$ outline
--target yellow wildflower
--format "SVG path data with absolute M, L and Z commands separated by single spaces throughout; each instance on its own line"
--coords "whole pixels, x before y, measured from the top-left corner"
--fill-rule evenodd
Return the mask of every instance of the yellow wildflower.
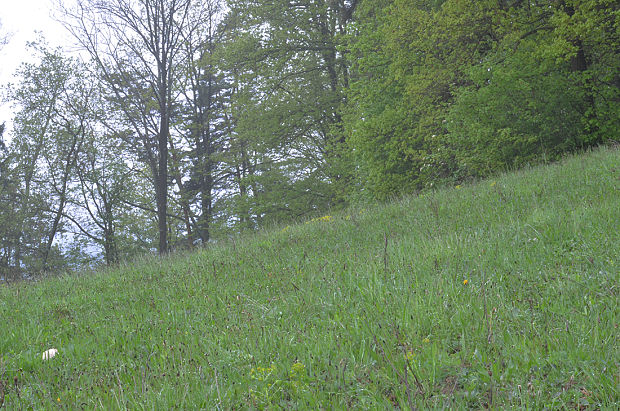
M 305 223 L 308 224 L 311 222 L 316 222 L 323 221 L 328 222 L 333 220 L 333 217 L 329 215 L 326 215 L 326 216 L 314 218 L 307 222 Z
M 252 368 L 250 372 L 250 376 L 251 378 L 259 381 L 263 381 L 267 379 L 275 370 L 275 365 L 270 366 L 272 367 L 262 367 Z
M 423 342 L 427 344 L 430 343 L 430 339 L 429 338 L 425 338 L 424 337 Z
M 295 362 L 291 367 L 290 372 L 289 371 L 291 378 L 295 379 L 305 374 L 305 365 L 299 362 Z
M 468 284 L 468 280 L 466 278 L 463 282 L 463 285 L 467 285 Z

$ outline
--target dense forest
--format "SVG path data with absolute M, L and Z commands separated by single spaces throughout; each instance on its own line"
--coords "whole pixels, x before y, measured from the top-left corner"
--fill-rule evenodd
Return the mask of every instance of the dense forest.
M 556 159 L 563 154 L 618 139 L 620 124 L 620 4 L 611 0 L 445 0 L 77 0 L 74 7 L 57 10 L 80 48 L 79 56 L 48 47 L 42 38 L 30 45 L 38 62 L 23 64 L 2 95 L 14 108 L 11 131 L 0 128 L 0 278 L 119 262 L 138 254 L 201 246 L 240 232 L 317 215 L 359 201 L 382 200 L 443 185 L 455 184 L 521 166 Z

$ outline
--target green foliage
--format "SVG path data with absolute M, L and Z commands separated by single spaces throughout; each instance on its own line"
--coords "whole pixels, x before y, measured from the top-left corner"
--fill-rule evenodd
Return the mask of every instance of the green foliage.
M 583 94 L 583 99 L 587 104 L 581 112 L 583 125 L 585 132 L 582 138 L 585 144 L 593 144 L 615 138 L 620 127 L 620 7 L 617 2 L 608 0 L 571 0 L 565 2 L 564 7 L 558 8 L 550 19 L 553 30 L 553 41 L 547 49 L 548 53 L 560 60 L 571 63 L 571 79 Z
M 11 256 L 12 246 L 16 235 L 13 223 L 16 218 L 16 209 L 14 206 L 17 197 L 16 194 L 17 190 L 13 174 L 11 173 L 10 164 L 11 159 L 7 152 L 3 137 L 5 127 L 4 123 L 0 125 L 0 272 L 4 276 L 8 276 L 11 263 Z
M 236 220 L 258 227 L 269 221 L 277 221 L 314 213 L 318 210 L 338 206 L 344 201 L 351 170 L 344 145 L 341 112 L 349 76 L 349 61 L 341 49 L 352 19 L 352 11 L 358 1 L 342 2 L 311 2 L 293 3 L 281 0 L 271 2 L 231 1 L 226 26 L 231 29 L 223 53 L 223 68 L 236 85 L 231 108 L 234 128 L 233 145 L 238 150 L 229 160 L 238 173 L 237 192 L 229 204 L 236 204 Z
M 357 80 L 351 87 L 352 101 L 349 119 L 350 143 L 363 164 L 369 189 L 376 197 L 384 198 L 391 193 L 419 189 L 451 172 L 451 164 L 436 157 L 437 136 L 446 132 L 442 126 L 447 106 L 453 101 L 453 92 L 468 81 L 465 74 L 466 67 L 478 61 L 493 45 L 496 15 L 492 2 L 446 2 L 441 5 L 411 0 L 397 0 L 369 15 L 379 14 L 378 22 L 369 21 L 354 46 L 358 53 Z
M 407 107 L 403 104 L 404 92 L 404 84 L 390 76 L 391 55 L 384 49 L 384 34 L 379 30 L 381 22 L 385 17 L 389 1 L 381 2 L 363 2 L 358 11 L 358 21 L 350 38 L 354 78 L 348 91 L 348 99 L 345 120 L 349 143 L 357 161 L 358 175 L 362 181 L 362 189 L 370 189 L 377 197 L 382 198 L 401 189 L 408 190 L 415 186 L 416 178 L 415 150 L 406 150 L 407 131 L 413 127 L 413 121 L 408 121 Z
M 613 84 L 618 75 L 618 48 L 609 45 L 619 44 L 616 30 L 618 12 L 611 10 L 608 2 L 569 2 L 564 7 L 550 9 L 542 6 L 524 9 L 511 9 L 504 18 L 503 26 L 507 26 L 507 20 L 514 21 L 512 33 L 507 32 L 496 50 L 488 55 L 483 63 L 470 68 L 470 74 L 473 84 L 458 91 L 458 96 L 447 117 L 448 144 L 459 162 L 459 168 L 464 175 L 483 176 L 507 167 L 517 167 L 529 162 L 556 159 L 561 153 L 601 142 L 613 136 L 618 127 L 618 84 Z
M 573 408 L 618 409 L 620 395 L 617 382 L 617 326 L 620 316 L 617 304 L 619 232 L 613 228 L 620 219 L 618 182 L 620 158 L 618 149 L 602 149 L 548 166 L 505 175 L 473 185 L 435 191 L 371 209 L 354 208 L 299 225 L 235 239 L 192 254 L 146 260 L 91 275 L 47 279 L 33 284 L 0 285 L 0 377 L 7 409 L 24 408 L 271 409 L 370 409 L 405 408 L 430 409 L 550 409 Z M 53 347 L 60 353 L 49 361 L 41 361 L 41 353 Z
M 113 121 L 99 83 L 89 74 L 86 66 L 65 56 L 58 50 L 50 50 L 42 40 L 31 45 L 40 61 L 21 65 L 18 75 L 19 81 L 7 87 L 8 100 L 19 106 L 13 121 L 13 132 L 2 163 L 3 174 L 0 178 L 9 180 L 0 214 L 9 226 L 0 246 L 3 250 L 5 263 L 16 271 L 24 271 L 31 276 L 44 271 L 61 272 L 67 269 L 89 266 L 99 261 L 111 264 L 123 258 L 148 251 L 152 243 L 142 237 L 155 237 L 155 232 L 149 232 L 148 215 L 127 205 L 136 203 L 137 192 L 148 192 L 137 167 L 131 165 L 128 144 L 116 133 L 103 131 L 104 125 Z M 149 196 L 143 203 L 152 202 Z
M 359 11 L 358 36 L 349 40 L 356 59 L 345 124 L 349 143 L 359 163 L 360 180 L 372 196 L 382 198 L 401 192 L 409 192 L 441 182 L 488 175 L 499 170 L 539 161 L 555 159 L 562 153 L 600 143 L 615 136 L 619 127 L 620 66 L 617 4 L 606 0 L 553 2 L 444 1 L 395 0 L 364 5 Z
M 508 167 L 519 167 L 542 157 L 549 160 L 557 159 L 560 154 L 583 146 L 582 138 L 584 134 L 580 114 L 583 97 L 582 93 L 553 62 L 542 63 L 529 51 L 536 45 L 536 38 L 528 41 L 530 48 L 522 43 L 518 52 L 510 56 L 500 64 L 472 67 L 471 75 L 474 85 L 460 90 L 457 98 L 446 117 L 447 141 L 459 163 L 461 172 L 469 176 L 485 176 Z

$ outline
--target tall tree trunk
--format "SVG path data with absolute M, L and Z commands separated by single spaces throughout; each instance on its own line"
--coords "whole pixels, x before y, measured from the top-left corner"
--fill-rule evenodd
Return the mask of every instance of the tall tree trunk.
M 104 198 L 104 214 L 105 218 L 103 222 L 104 230 L 104 248 L 106 265 L 109 266 L 118 262 L 118 253 L 114 229 L 114 219 L 113 215 L 112 206 L 108 200 Z
M 213 198 L 212 195 L 214 182 L 212 157 L 213 153 L 213 137 L 211 121 L 213 107 L 214 77 L 212 73 L 212 67 L 208 66 L 206 75 L 199 74 L 197 80 L 197 98 L 196 105 L 198 109 L 197 124 L 198 136 L 197 140 L 198 156 L 197 160 L 199 178 L 198 179 L 200 185 L 199 189 L 200 193 L 201 213 L 198 224 L 199 226 L 199 234 L 204 245 L 210 240 L 210 230 L 212 215 Z M 206 90 L 199 86 L 204 79 L 205 75 L 207 78 Z M 210 54 L 213 48 L 212 39 L 209 37 L 208 50 Z
M 179 162 L 172 138 L 170 141 L 170 148 L 172 160 L 171 171 L 173 175 L 172 177 L 176 182 L 179 192 L 179 200 L 183 213 L 183 219 L 186 227 L 188 239 L 188 246 L 192 246 L 194 242 L 193 233 L 191 222 L 191 214 L 189 202 L 187 196 L 187 191 L 182 180 L 182 175 L 179 166 Z
M 159 255 L 167 254 L 168 250 L 167 227 L 167 195 L 168 173 L 167 167 L 168 151 L 168 131 L 169 129 L 167 116 L 163 113 L 168 110 L 162 110 L 161 126 L 158 144 L 158 172 L 155 181 L 156 200 L 158 224 L 159 240 Z
M 157 186 L 156 190 L 159 239 L 159 254 L 164 255 L 168 253 L 168 238 L 167 209 L 168 179 L 168 150 L 170 122 L 170 87 L 168 67 L 168 56 L 165 49 L 162 49 L 161 54 L 156 57 L 158 60 L 158 77 L 160 116 L 160 124 L 158 140 L 158 178 L 156 181 Z

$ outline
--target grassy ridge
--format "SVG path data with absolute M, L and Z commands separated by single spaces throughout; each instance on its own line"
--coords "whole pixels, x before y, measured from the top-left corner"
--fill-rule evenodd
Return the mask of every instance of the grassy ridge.
M 555 165 L 517 172 L 474 185 L 442 190 L 371 209 L 361 209 L 247 237 L 197 253 L 161 260 L 148 260 L 92 276 L 54 279 L 0 288 L 0 377 L 3 381 L 4 405 L 13 408 L 174 408 L 312 408 L 459 407 L 567 407 L 618 408 L 620 374 L 618 330 L 620 183 L 620 151 L 603 149 Z M 54 346 L 61 353 L 50 361 L 41 361 L 41 352 Z

